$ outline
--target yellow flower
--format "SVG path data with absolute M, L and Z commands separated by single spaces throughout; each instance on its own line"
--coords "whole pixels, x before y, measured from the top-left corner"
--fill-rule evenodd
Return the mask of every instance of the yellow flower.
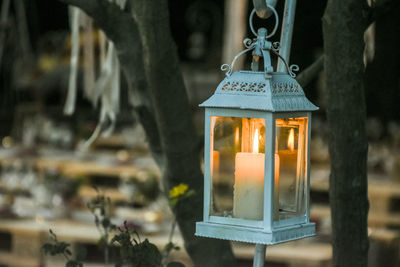
M 188 185 L 182 183 L 172 188 L 169 193 L 170 198 L 176 198 L 185 194 L 188 189 Z

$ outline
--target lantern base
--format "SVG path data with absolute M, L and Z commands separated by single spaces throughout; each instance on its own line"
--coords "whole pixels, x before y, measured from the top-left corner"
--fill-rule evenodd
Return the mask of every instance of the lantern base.
M 266 232 L 261 229 L 229 225 L 225 225 L 213 223 L 201 222 L 196 222 L 196 236 L 222 239 L 234 241 L 244 242 L 269 245 L 281 243 L 313 236 L 315 235 L 315 223 L 309 223 L 299 224 L 283 227 L 273 229 L 271 232 Z

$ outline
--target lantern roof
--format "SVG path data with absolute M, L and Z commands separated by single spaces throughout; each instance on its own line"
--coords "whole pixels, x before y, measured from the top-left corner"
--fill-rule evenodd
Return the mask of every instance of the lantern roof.
M 306 97 L 302 88 L 298 82 L 288 74 L 281 72 L 272 72 L 268 73 L 256 71 L 237 71 L 227 77 L 221 82 L 212 96 L 199 106 L 210 107 L 231 108 L 256 110 L 274 112 L 297 111 L 313 111 L 318 110 L 318 107 L 311 103 Z

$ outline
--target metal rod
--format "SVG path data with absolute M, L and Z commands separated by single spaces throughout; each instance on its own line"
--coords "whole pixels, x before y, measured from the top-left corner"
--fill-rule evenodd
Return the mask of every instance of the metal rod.
M 281 46 L 280 50 L 280 54 L 286 61 L 289 65 L 290 54 L 294 22 L 296 5 L 296 0 L 285 0 L 284 15 L 282 23 L 281 36 L 280 42 Z M 286 66 L 283 61 L 279 58 L 278 63 L 277 72 L 287 72 Z
M 267 246 L 263 244 L 256 244 L 255 248 L 255 252 L 253 264 L 253 267 L 263 267 L 264 265 L 265 260 L 266 248 Z

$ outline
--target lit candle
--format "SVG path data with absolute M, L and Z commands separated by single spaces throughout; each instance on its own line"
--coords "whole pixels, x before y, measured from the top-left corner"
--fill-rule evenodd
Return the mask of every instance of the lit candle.
M 279 198 L 281 203 L 278 207 L 278 212 L 293 212 L 293 205 L 296 205 L 297 194 L 296 190 L 297 190 L 296 182 L 297 178 L 297 167 L 298 149 L 295 149 L 295 135 L 294 130 L 292 127 L 289 132 L 288 139 L 286 140 L 287 144 L 287 149 L 279 150 L 280 167 L 279 174 L 279 183 L 278 187 L 279 191 L 279 196 L 274 196 Z M 274 218 L 279 220 L 278 215 L 274 214 Z M 276 212 L 275 208 L 274 210 L 275 214 Z
M 253 144 L 253 153 L 243 152 L 237 153 L 235 159 L 235 175 L 234 196 L 233 213 L 234 217 L 252 220 L 263 220 L 263 206 L 264 184 L 264 173 L 265 157 L 264 153 L 258 153 L 259 150 L 258 145 L 258 131 L 256 129 Z
M 280 158 L 276 151 L 275 156 L 275 166 L 274 185 L 274 220 L 278 220 L 279 218 L 279 181 L 280 163 Z
M 297 160 L 298 152 L 296 148 L 295 150 L 294 134 L 294 130 L 295 129 L 291 128 L 289 134 L 287 142 L 287 145 L 288 149 L 286 150 L 281 150 L 279 151 L 280 161 L 281 165 L 285 168 L 281 171 L 292 174 L 296 175 L 297 164 Z

